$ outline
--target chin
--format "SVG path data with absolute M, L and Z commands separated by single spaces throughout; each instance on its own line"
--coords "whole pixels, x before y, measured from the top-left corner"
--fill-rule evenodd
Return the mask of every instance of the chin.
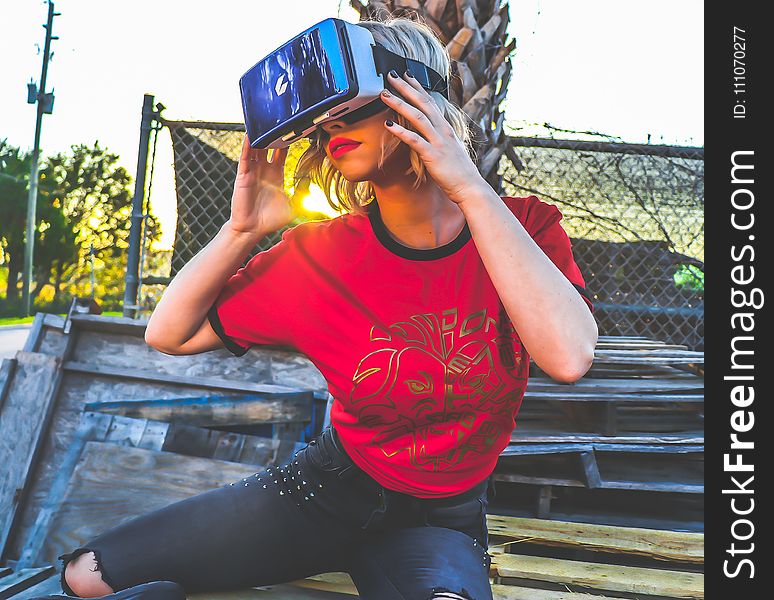
M 346 181 L 355 182 L 371 181 L 373 177 L 373 172 L 368 170 L 357 169 L 349 168 L 340 168 L 339 171 Z
M 370 181 L 379 174 L 375 160 L 371 165 L 371 161 L 342 161 L 342 164 L 336 166 L 339 171 L 346 180 L 353 182 Z

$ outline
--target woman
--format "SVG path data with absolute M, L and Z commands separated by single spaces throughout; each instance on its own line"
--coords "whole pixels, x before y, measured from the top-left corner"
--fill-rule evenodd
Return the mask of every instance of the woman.
M 283 188 L 284 149 L 269 162 L 266 151 L 251 149 L 245 138 L 234 188 L 230 218 L 213 240 L 176 276 L 148 322 L 146 342 L 166 354 L 192 354 L 225 347 L 238 355 L 259 344 L 290 346 L 307 355 L 325 376 L 334 399 L 330 426 L 287 464 L 130 521 L 64 556 L 63 588 L 82 597 L 164 595 L 275 584 L 330 571 L 348 571 L 365 599 L 442 598 L 490 599 L 486 525 L 487 483 L 502 449 L 508 444 L 527 381 L 529 356 L 551 377 L 568 383 L 582 377 L 591 364 L 598 331 L 583 286 L 558 209 L 535 198 L 500 198 L 482 178 L 468 154 L 469 138 L 462 112 L 437 93 L 428 93 L 409 75 L 392 72 L 379 111 L 357 122 L 338 120 L 322 123 L 300 162 L 297 175 L 310 173 L 346 212 L 331 221 L 306 223 L 287 230 L 279 243 L 234 274 L 259 240 L 289 223 L 294 214 Z M 361 22 L 383 46 L 449 76 L 449 58 L 428 27 L 403 18 L 382 22 Z

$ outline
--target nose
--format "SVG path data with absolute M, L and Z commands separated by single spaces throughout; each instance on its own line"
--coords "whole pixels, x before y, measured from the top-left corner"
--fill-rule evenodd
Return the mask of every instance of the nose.
M 340 130 L 346 127 L 346 123 L 340 119 L 334 119 L 323 123 L 319 126 L 324 132 L 329 134 L 331 132 Z

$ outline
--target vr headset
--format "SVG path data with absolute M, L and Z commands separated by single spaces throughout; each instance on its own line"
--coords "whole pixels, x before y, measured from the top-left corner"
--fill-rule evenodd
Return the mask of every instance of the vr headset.
M 448 84 L 440 74 L 418 61 L 395 54 L 374 41 L 372 34 L 367 29 L 336 18 L 329 18 L 307 29 L 260 60 L 240 78 L 240 88 L 246 128 L 251 147 L 263 149 L 288 147 L 295 140 L 305 137 L 326 121 L 338 119 L 353 123 L 388 108 L 378 97 L 385 86 L 387 74 L 393 69 L 400 74 L 408 70 L 426 90 L 439 92 L 448 98 Z

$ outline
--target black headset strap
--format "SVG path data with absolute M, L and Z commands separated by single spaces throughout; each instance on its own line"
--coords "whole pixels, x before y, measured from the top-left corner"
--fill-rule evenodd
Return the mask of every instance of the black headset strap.
M 377 42 L 373 48 L 374 61 L 377 73 L 382 75 L 386 78 L 389 71 L 394 69 L 399 75 L 407 71 L 421 84 L 424 89 L 441 93 L 448 100 L 448 85 L 445 79 L 436 71 L 419 61 L 401 56 L 389 50 Z

